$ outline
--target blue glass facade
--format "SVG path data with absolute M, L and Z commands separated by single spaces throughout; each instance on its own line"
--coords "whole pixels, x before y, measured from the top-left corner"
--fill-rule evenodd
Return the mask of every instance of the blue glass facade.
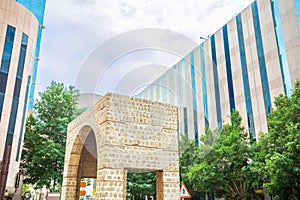
M 245 50 L 244 38 L 242 21 L 241 18 L 241 14 L 240 14 L 236 16 L 236 22 L 238 39 L 239 49 L 240 59 L 242 72 L 243 82 L 244 94 L 246 109 L 247 114 L 248 128 L 250 135 L 251 140 L 256 138 L 254 123 L 253 111 L 252 106 L 252 102 L 251 97 L 249 80 L 247 62 Z
M 16 161 L 18 162 L 20 159 L 21 146 L 22 142 L 24 127 L 26 119 L 25 117 L 26 117 L 27 104 L 29 92 L 31 79 L 31 76 L 28 76 L 27 81 L 25 97 L 23 110 L 22 113 L 22 119 L 21 128 L 19 136 L 17 151 L 16 157 L 15 160 Z
M 220 99 L 219 85 L 218 74 L 217 63 L 216 50 L 215 39 L 215 35 L 211 36 L 211 48 L 212 56 L 213 74 L 214 80 L 215 98 L 216 108 L 217 120 L 218 128 L 221 128 L 222 126 L 221 110 Z
M 187 135 L 188 135 L 188 121 L 187 104 L 187 97 L 186 84 L 187 80 L 186 79 L 185 64 L 185 60 L 183 58 L 181 61 L 181 73 L 182 89 L 182 102 L 184 118 L 184 134 Z
M 39 25 L 43 25 L 44 21 L 44 16 L 46 0 L 16 0 L 17 2 L 21 4 L 33 13 L 36 17 L 39 23 Z M 38 66 L 38 61 L 39 60 L 35 59 L 32 73 L 32 79 L 29 98 L 28 110 L 32 111 L 34 100 L 34 95 L 36 79 Z M 42 30 L 43 29 L 39 28 L 38 33 L 38 35 L 36 43 L 36 47 L 35 58 L 39 58 L 40 56 L 41 39 L 42 35 Z
M 298 0 L 294 0 L 294 2 L 296 13 L 298 24 L 298 29 L 300 33 L 300 1 Z
M 144 99 L 145 99 L 145 92 L 143 92 L 145 91 L 141 92 L 141 98 Z
M 177 86 L 178 82 L 177 67 L 178 66 L 174 65 L 173 70 L 173 79 L 174 83 L 173 81 L 174 87 L 174 96 L 175 98 L 174 103 L 177 107 L 178 105 L 178 84 Z
M 166 98 L 166 103 L 170 103 L 170 74 L 168 70 L 165 75 L 166 77 L 166 89 L 165 87 L 166 91 L 166 95 L 167 99 Z
M 276 39 L 278 50 L 279 55 L 278 56 L 279 59 L 282 76 L 282 78 L 284 85 L 285 94 L 289 95 L 290 96 L 292 92 L 292 86 L 289 69 L 286 51 L 283 35 L 282 26 L 280 17 L 280 13 L 279 9 L 278 0 L 271 0 L 272 15 L 274 23 L 276 38 Z
M 157 101 L 157 97 L 156 93 L 158 92 L 156 92 L 157 88 L 157 86 L 155 82 L 153 85 L 153 97 L 154 101 Z
M 190 54 L 190 65 L 191 73 L 192 91 L 192 97 L 193 111 L 193 115 L 194 123 L 193 121 L 194 127 L 194 133 L 196 144 L 199 144 L 198 127 L 197 110 L 197 98 L 196 91 L 197 93 L 196 86 L 195 68 L 194 63 L 194 52 L 193 50 Z
M 188 135 L 188 118 L 187 107 L 185 107 L 183 108 L 184 116 L 184 134 L 187 135 Z
M 205 63 L 204 50 L 204 46 L 203 42 L 200 46 L 200 50 L 201 66 L 201 72 L 202 78 L 201 76 L 202 82 L 202 92 L 203 104 L 204 110 L 205 126 L 208 127 L 209 127 L 208 109 L 208 101 L 207 92 L 206 75 L 206 68 Z
M 28 37 L 27 35 L 23 33 L 19 57 L 17 73 L 15 81 L 14 93 L 13 97 L 13 101 L 12 103 L 10 117 L 9 122 L 7 135 L 6 140 L 6 145 L 11 146 L 12 146 L 14 131 L 15 133 L 15 127 L 18 110 L 19 99 L 21 88 L 21 83 L 22 81 L 24 68 L 26 56 L 28 41 Z
M 215 33 L 211 35 L 196 49 L 192 50 L 190 54 L 184 58 L 158 79 L 166 88 L 160 91 L 159 95 L 162 101 L 173 103 L 180 98 L 179 123 L 180 130 L 198 143 L 199 134 L 205 131 L 205 127 L 200 127 L 198 122 L 213 130 L 221 128 L 223 121 L 228 117 L 221 115 L 238 108 L 244 120 L 242 122 L 248 129 L 251 141 L 256 141 L 256 134 L 261 131 L 266 132 L 268 128 L 266 119 L 271 110 L 272 102 L 277 95 L 284 93 L 290 95 L 293 81 L 300 78 L 297 67 L 300 62 L 298 54 L 299 44 L 298 29 L 291 28 L 291 24 L 299 21 L 300 1 L 270 0 L 266 1 L 256 0 L 248 7 Z M 197 119 L 198 109 L 202 109 L 203 102 L 203 116 Z M 224 74 L 217 68 L 223 67 L 217 63 L 224 63 Z M 291 7 L 295 1 L 296 16 Z M 203 100 L 200 107 L 197 98 Z M 199 69 L 193 65 L 200 62 Z M 229 102 L 227 107 L 220 103 Z M 197 69 L 202 75 L 197 75 Z M 202 85 L 197 87 L 196 82 Z M 174 80 L 169 78 L 174 76 Z M 174 91 L 174 95 L 169 94 Z M 221 91 L 223 88 L 226 92 Z M 194 129 L 193 133 L 189 132 Z M 289 21 L 281 21 L 286 19 Z
M 149 86 L 147 89 L 147 99 L 150 100 L 151 94 L 151 88 Z
M 253 19 L 254 29 L 256 41 L 256 46 L 259 64 L 260 69 L 260 73 L 262 85 L 263 95 L 265 108 L 266 116 L 268 116 L 268 114 L 271 110 L 271 101 L 269 89 L 269 85 L 268 80 L 264 54 L 264 52 L 262 40 L 259 15 L 257 5 L 257 1 L 253 2 L 251 6 L 252 10 Z
M 223 28 L 223 32 L 224 48 L 225 55 L 226 69 L 227 80 L 229 96 L 230 108 L 231 113 L 235 107 L 234 90 L 233 85 L 232 74 L 231 65 L 230 50 L 229 46 L 228 33 L 227 26 L 226 24 Z
M 162 92 L 163 92 L 162 78 L 161 76 L 159 79 L 159 101 L 162 102 L 163 96 Z
M 185 64 L 185 60 L 183 59 L 182 58 L 181 65 L 181 73 L 182 89 L 182 101 L 183 107 L 186 107 L 187 105 L 187 99 L 186 84 L 187 80 L 186 79 Z
M 6 89 L 8 77 L 8 75 L 10 67 L 12 53 L 14 40 L 15 36 L 15 28 L 9 25 L 8 24 L 7 28 L 4 46 L 1 62 L 0 71 L 0 119 L 1 121 L 2 112 L 3 108 L 4 100 Z

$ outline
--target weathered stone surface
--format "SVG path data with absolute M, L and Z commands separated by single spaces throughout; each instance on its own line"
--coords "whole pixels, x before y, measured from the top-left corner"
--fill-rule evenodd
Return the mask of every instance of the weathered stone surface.
M 79 182 L 81 177 L 93 177 L 97 178 L 96 190 L 97 194 L 97 199 L 122 200 L 126 198 L 126 177 L 127 169 L 134 170 L 149 170 L 157 172 L 157 199 L 162 200 L 174 200 L 179 199 L 179 186 L 180 188 L 178 157 L 178 119 L 177 108 L 171 105 L 114 94 L 109 93 L 103 97 L 93 106 L 79 116 L 69 124 L 68 129 L 64 174 L 62 197 L 64 200 L 78 199 Z

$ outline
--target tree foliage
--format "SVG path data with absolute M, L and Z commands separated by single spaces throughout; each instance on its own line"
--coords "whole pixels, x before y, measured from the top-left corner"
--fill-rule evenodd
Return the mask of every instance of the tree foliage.
M 192 160 L 196 161 L 190 165 L 186 165 L 187 169 L 183 169 L 182 174 L 182 180 L 189 183 L 193 191 L 196 191 L 201 194 L 212 194 L 218 197 L 225 197 L 229 199 L 242 199 L 249 197 L 253 194 L 253 190 L 248 190 L 248 186 L 247 177 L 251 175 L 248 166 L 253 153 L 253 149 L 249 142 L 248 134 L 244 127 L 241 124 L 241 117 L 237 111 L 234 111 L 231 116 L 231 123 L 223 125 L 223 126 L 220 130 L 212 131 L 207 129 L 204 136 L 201 139 L 201 143 L 197 151 L 197 155 L 194 155 L 195 159 Z M 180 159 L 187 160 L 183 157 L 188 154 L 183 154 Z
M 261 138 L 258 143 L 260 150 L 260 159 L 258 160 L 259 166 L 253 169 L 256 170 L 260 170 L 261 174 L 263 174 L 264 181 L 264 185 L 273 196 L 277 196 L 282 199 L 292 199 L 300 197 L 300 80 L 295 83 L 293 94 L 290 97 L 283 95 L 276 96 L 274 103 L 275 107 L 272 111 L 268 119 L 268 126 L 269 132 L 261 135 Z
M 145 198 L 145 196 L 156 196 L 156 176 L 155 172 L 142 172 L 144 173 L 138 172 L 128 172 L 127 175 L 127 182 L 126 186 L 127 194 L 128 194 L 134 197 L 135 200 L 144 200 Z
M 71 86 L 67 88 L 63 84 L 52 82 L 50 86 L 43 92 L 39 94 L 40 98 L 36 102 L 34 106 L 34 114 L 30 114 L 27 120 L 26 125 L 21 167 L 26 177 L 24 181 L 26 183 L 34 184 L 38 188 L 45 186 L 49 189 L 55 191 L 59 190 L 62 182 L 62 175 L 64 162 L 64 158 L 67 128 L 68 123 L 74 119 L 78 114 L 79 112 L 76 107 L 77 106 L 79 93 L 75 88 Z
M 274 103 L 275 107 L 272 111 L 268 118 L 268 133 L 261 133 L 257 143 L 250 144 L 250 140 L 247 132 L 241 124 L 241 117 L 236 110 L 231 114 L 231 123 L 223 125 L 219 131 L 211 131 L 207 129 L 205 134 L 201 139 L 201 143 L 198 149 L 193 141 L 183 141 L 187 145 L 180 157 L 181 180 L 188 183 L 192 191 L 198 191 L 195 199 L 199 199 L 198 194 L 211 193 L 218 197 L 226 197 L 226 199 L 256 199 L 259 194 L 255 194 L 255 189 L 261 189 L 265 187 L 268 193 L 272 195 L 275 199 L 299 199 L 300 195 L 300 80 L 295 83 L 293 94 L 290 97 L 283 95 L 276 97 Z M 219 133 L 218 141 L 215 140 L 216 133 Z

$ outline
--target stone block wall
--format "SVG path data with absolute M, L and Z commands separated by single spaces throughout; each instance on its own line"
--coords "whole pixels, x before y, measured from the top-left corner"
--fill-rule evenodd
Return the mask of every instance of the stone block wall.
M 97 195 L 97 199 L 122 200 L 126 198 L 126 175 L 127 169 L 132 170 L 149 170 L 157 172 L 157 199 L 162 200 L 172 200 L 179 199 L 179 190 L 180 186 L 178 156 L 178 117 L 177 108 L 171 105 L 114 94 L 109 93 L 103 97 L 95 104 L 69 124 L 67 139 L 62 199 L 76 199 L 78 196 L 78 183 L 83 173 L 79 173 L 78 168 L 81 161 L 88 160 L 93 160 L 81 158 L 83 149 L 85 150 L 90 149 L 90 154 L 85 154 L 90 156 L 95 155 L 97 164 L 97 182 L 96 187 Z M 96 148 L 88 148 L 92 141 L 87 140 L 89 134 L 94 134 L 96 146 Z

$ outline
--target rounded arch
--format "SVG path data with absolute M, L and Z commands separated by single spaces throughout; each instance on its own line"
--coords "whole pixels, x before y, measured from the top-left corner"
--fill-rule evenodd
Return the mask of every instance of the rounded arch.
M 83 125 L 77 128 L 72 132 L 76 133 L 74 138 L 69 141 L 69 149 L 66 150 L 65 163 L 65 169 L 63 187 L 68 188 L 66 191 L 63 191 L 68 198 L 73 199 L 79 199 L 79 194 L 80 182 L 83 177 L 88 178 L 96 178 L 97 170 L 97 138 L 96 140 L 97 135 L 95 131 L 96 130 L 91 124 L 85 123 Z

